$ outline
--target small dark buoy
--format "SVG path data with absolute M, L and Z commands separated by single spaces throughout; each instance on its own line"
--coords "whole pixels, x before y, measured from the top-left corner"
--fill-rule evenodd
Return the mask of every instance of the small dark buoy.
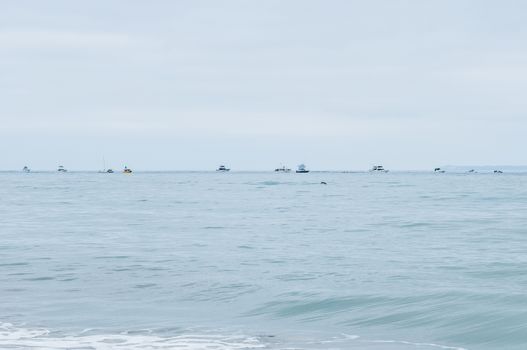
M 327 185 L 327 183 L 323 181 L 322 180 L 321 184 L 326 185 Z

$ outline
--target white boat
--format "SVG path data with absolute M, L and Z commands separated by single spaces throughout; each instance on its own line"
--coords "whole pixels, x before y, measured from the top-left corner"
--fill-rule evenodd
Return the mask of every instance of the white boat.
M 282 166 L 280 167 L 275 169 L 275 172 L 281 172 L 286 173 L 291 172 L 291 169 L 284 166 Z
M 126 166 L 125 165 L 123 172 L 123 173 L 130 174 L 132 173 L 132 170 Z
M 24 173 L 29 173 L 31 170 L 26 166 L 24 166 L 22 170 Z
M 59 172 L 63 172 L 63 173 L 67 172 L 67 170 L 64 166 L 60 165 L 57 170 Z
M 230 171 L 230 169 L 225 167 L 224 165 L 220 165 L 216 171 L 221 172 L 226 172 Z
M 389 171 L 385 169 L 384 168 L 382 165 L 376 165 L 371 168 L 373 169 L 370 169 L 370 172 L 379 172 L 386 173 Z
M 309 173 L 309 171 L 304 164 L 300 164 L 299 166 L 298 164 L 298 167 L 296 171 L 296 173 Z

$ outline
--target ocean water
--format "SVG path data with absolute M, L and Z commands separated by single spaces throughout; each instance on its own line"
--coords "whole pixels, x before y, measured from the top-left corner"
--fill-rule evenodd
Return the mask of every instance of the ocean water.
M 0 349 L 387 349 L 527 349 L 527 175 L 520 174 L 330 173 L 175 173 L 98 174 L 94 173 L 0 173 Z

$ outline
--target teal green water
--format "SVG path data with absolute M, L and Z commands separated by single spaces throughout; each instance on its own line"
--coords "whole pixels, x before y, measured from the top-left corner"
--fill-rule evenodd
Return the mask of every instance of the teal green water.
M 104 174 L 76 173 L 0 173 L 0 348 L 29 349 L 385 349 L 527 349 L 527 174 L 432 174 L 406 173 L 366 174 L 318 173 L 302 174 L 244 173 L 164 173 Z

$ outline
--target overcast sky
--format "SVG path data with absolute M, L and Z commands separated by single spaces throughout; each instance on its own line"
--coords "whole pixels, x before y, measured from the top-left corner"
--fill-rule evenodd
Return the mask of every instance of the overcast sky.
M 34 169 L 54 169 L 60 163 L 71 169 L 101 169 L 103 155 L 114 169 L 127 165 L 135 169 L 215 169 L 221 162 L 237 170 L 269 170 L 283 163 L 291 167 L 303 162 L 313 169 L 365 169 L 378 162 L 391 169 L 426 169 L 448 164 L 527 164 L 527 1 L 323 0 L 158 1 L 106 0 L 73 1 L 5 0 L 0 3 L 0 169 L 18 169 L 27 164 Z

